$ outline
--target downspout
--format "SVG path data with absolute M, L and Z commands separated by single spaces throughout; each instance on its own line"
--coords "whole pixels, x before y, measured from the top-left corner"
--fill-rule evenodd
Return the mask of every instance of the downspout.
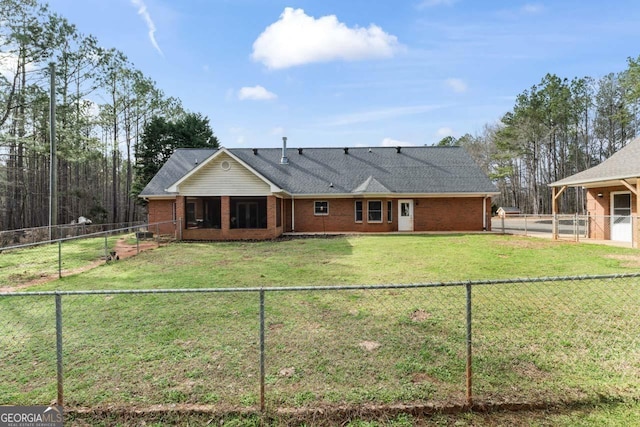
M 486 212 L 487 204 L 487 199 L 491 196 L 487 195 L 483 198 L 482 210 L 483 224 L 483 231 L 487 231 L 487 216 Z
M 292 199 L 291 220 L 291 224 L 292 232 L 295 232 L 295 199 L 293 194 L 291 195 Z

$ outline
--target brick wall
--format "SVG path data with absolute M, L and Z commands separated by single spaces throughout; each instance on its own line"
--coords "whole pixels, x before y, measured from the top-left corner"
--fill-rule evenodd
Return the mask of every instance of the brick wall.
M 359 223 L 355 223 L 355 199 L 316 199 L 319 201 L 328 201 L 328 215 L 314 215 L 314 202 L 317 200 L 303 199 L 296 199 L 294 203 L 295 221 L 295 232 L 302 232 L 318 233 L 325 232 L 385 232 L 397 230 L 397 222 L 395 218 L 397 208 L 394 202 L 394 219 L 392 223 L 387 223 L 386 206 L 387 199 L 374 199 L 382 201 L 383 221 L 380 223 L 371 223 L 367 222 L 367 205 L 366 200 L 363 200 L 363 221 Z
M 314 200 L 310 199 L 283 200 L 282 207 L 283 211 L 281 227 L 276 227 L 276 196 L 267 196 L 267 229 L 231 229 L 229 224 L 230 210 L 230 198 L 224 195 L 221 199 L 221 211 L 222 225 L 221 229 L 182 229 L 182 238 L 188 240 L 225 240 L 270 239 L 276 238 L 286 231 L 317 233 L 326 232 L 390 232 L 398 230 L 397 215 L 397 199 L 369 199 L 382 201 L 382 222 L 377 223 L 367 221 L 367 199 L 357 199 L 363 201 L 363 222 L 355 222 L 355 199 L 316 199 L 328 201 L 329 215 L 314 215 Z M 482 204 L 484 198 L 424 198 L 414 199 L 414 231 L 481 231 L 483 227 Z M 173 213 L 173 201 L 153 201 L 149 201 L 149 220 L 153 222 L 171 220 Z M 185 197 L 177 197 L 176 202 L 177 219 L 181 219 L 184 228 L 185 206 Z M 387 220 L 387 201 L 392 201 L 392 221 Z M 486 216 L 490 213 L 491 202 L 488 198 Z M 292 204 L 296 222 L 292 225 Z
M 483 197 L 476 198 L 428 198 L 414 199 L 414 231 L 483 231 Z M 487 199 L 487 208 L 490 209 L 491 204 L 490 199 Z
M 397 215 L 397 200 L 393 199 L 374 199 L 382 201 L 383 219 L 382 223 L 371 223 L 367 221 L 367 199 L 358 199 L 363 201 L 363 222 L 355 223 L 355 199 L 326 199 L 329 204 L 329 214 L 324 216 L 314 214 L 314 200 L 304 199 L 295 199 L 295 232 L 389 232 L 398 230 Z M 476 198 L 424 198 L 414 199 L 414 231 L 483 231 L 483 197 Z M 388 200 L 392 200 L 392 221 L 388 223 L 387 212 L 387 204 Z M 490 215 L 491 200 L 487 199 L 487 207 L 484 215 Z
M 618 186 L 616 187 L 589 188 L 587 192 L 587 210 L 590 216 L 589 221 L 589 237 L 593 239 L 602 240 L 609 240 L 611 237 L 610 214 L 611 216 L 611 192 L 626 191 L 630 190 L 624 186 Z M 631 204 L 632 216 L 637 216 L 637 197 L 631 192 Z M 639 230 L 637 230 L 634 234 L 637 245 Z M 598 194 L 602 194 L 602 197 L 598 197 Z
M 187 240 L 267 240 L 279 237 L 283 231 L 283 226 L 276 227 L 276 196 L 267 196 L 267 228 L 261 229 L 232 229 L 230 226 L 230 207 L 231 205 L 229 196 L 221 196 L 221 229 L 215 229 L 202 228 L 194 229 L 182 229 L 182 239 Z M 178 197 L 183 200 L 180 205 L 182 210 L 178 212 L 178 217 L 184 216 L 184 198 Z
M 173 216 L 175 200 L 171 199 L 172 200 L 150 200 L 148 204 L 148 223 L 156 223 L 170 221 L 174 220 Z M 159 225 L 159 233 L 165 235 L 169 234 L 173 235 L 175 232 L 175 226 L 171 223 L 167 223 Z

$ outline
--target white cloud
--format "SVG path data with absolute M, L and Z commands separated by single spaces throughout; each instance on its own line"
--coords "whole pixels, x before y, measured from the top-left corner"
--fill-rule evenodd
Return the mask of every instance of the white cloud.
M 528 14 L 536 14 L 540 13 L 544 10 L 544 6 L 542 4 L 538 3 L 527 3 L 521 9 L 523 13 Z
M 416 144 L 410 142 L 406 142 L 397 140 L 391 138 L 386 138 L 382 139 L 381 146 L 387 147 L 406 146 L 415 146 Z
M 438 105 L 417 105 L 419 106 L 401 107 L 397 107 L 379 110 L 375 110 L 338 116 L 331 119 L 324 125 L 329 126 L 340 126 L 373 121 L 381 120 L 398 117 L 423 113 L 435 110 L 442 107 Z
M 449 136 L 453 136 L 454 132 L 452 128 L 446 127 L 440 127 L 436 132 L 436 136 L 439 138 L 443 138 Z
M 345 60 L 350 61 L 374 58 L 389 58 L 403 48 L 396 37 L 385 32 L 379 27 L 372 24 L 367 28 L 356 27 L 350 29 L 343 23 L 339 22 L 335 15 L 324 16 L 317 19 L 305 14 L 304 10 L 287 7 L 281 15 L 279 20 L 267 27 L 253 43 L 252 60 L 261 62 L 270 69 L 279 69 L 316 62 L 326 62 L 336 60 Z
M 138 8 L 138 13 L 144 20 L 147 26 L 149 38 L 153 46 L 160 55 L 164 56 L 164 55 L 157 42 L 155 36 L 156 28 L 154 23 L 151 17 L 143 0 L 131 0 L 132 5 Z
M 450 6 L 457 2 L 457 0 L 423 0 L 417 5 L 418 9 L 422 9 L 441 5 Z
M 244 87 L 239 90 L 238 95 L 238 99 L 243 100 L 267 100 L 276 99 L 277 95 L 267 90 L 263 87 L 259 85 L 252 87 Z
M 466 92 L 468 88 L 466 83 L 461 79 L 457 78 L 449 78 L 445 80 L 446 85 L 452 89 L 455 93 L 462 93 Z

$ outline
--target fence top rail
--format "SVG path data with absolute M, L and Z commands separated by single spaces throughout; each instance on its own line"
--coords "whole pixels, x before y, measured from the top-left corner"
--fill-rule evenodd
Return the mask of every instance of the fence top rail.
M 75 295 L 106 295 L 129 294 L 165 294 L 210 293 L 244 293 L 277 292 L 322 291 L 372 290 L 391 289 L 406 289 L 468 286 L 535 283 L 619 279 L 640 277 L 640 272 L 634 273 L 599 275 L 567 276 L 528 278 L 521 278 L 490 280 L 475 280 L 451 282 L 414 283 L 404 284 L 343 285 L 337 286 L 303 286 L 281 287 L 213 288 L 160 289 L 102 290 L 55 291 L 9 292 L 4 293 L 0 291 L 0 297 L 38 296 Z
M 20 249 L 48 244 L 50 244 L 67 241 L 83 239 L 103 236 L 106 234 L 114 234 L 134 229 L 147 228 L 168 223 L 175 223 L 175 220 L 148 224 L 144 223 L 136 225 L 132 225 L 120 228 L 79 235 L 80 236 L 74 236 L 62 238 L 18 245 L 0 247 L 0 251 Z M 94 226 L 99 226 L 102 224 L 94 224 Z

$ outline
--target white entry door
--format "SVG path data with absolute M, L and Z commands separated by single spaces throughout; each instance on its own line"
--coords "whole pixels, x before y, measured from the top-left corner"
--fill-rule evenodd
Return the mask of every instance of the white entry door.
M 409 200 L 398 200 L 398 231 L 413 231 L 414 225 L 413 200 L 407 199 Z
M 632 240 L 631 193 L 627 192 L 621 192 L 617 193 L 611 193 L 611 240 L 616 241 L 631 242 Z

